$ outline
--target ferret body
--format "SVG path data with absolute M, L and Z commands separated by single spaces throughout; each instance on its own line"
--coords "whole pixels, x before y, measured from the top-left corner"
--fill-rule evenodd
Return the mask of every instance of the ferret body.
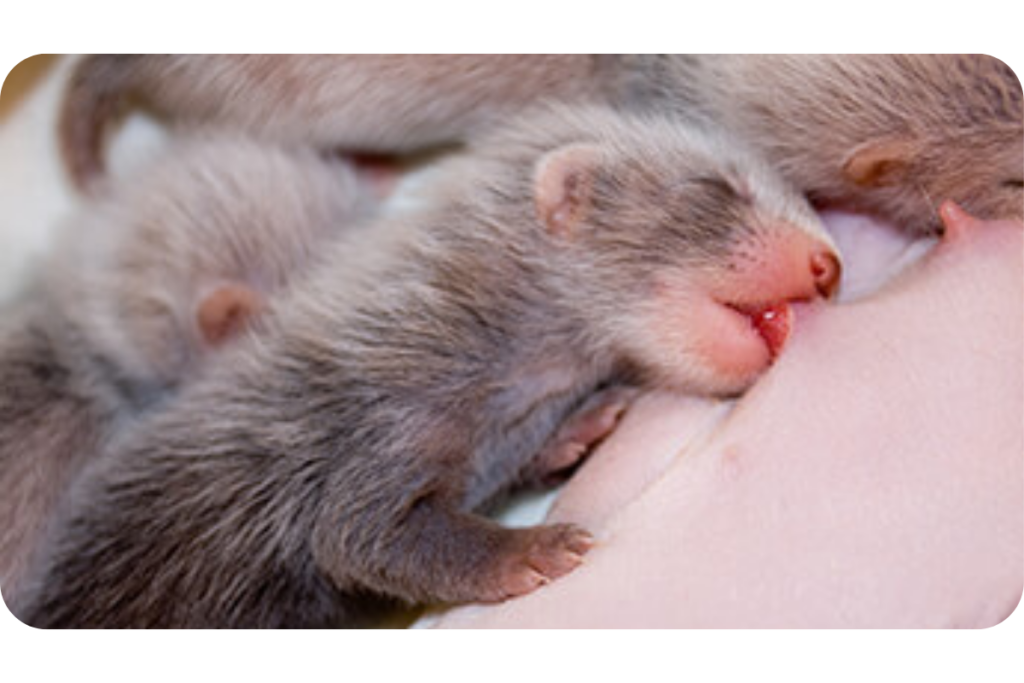
M 71 174 L 84 186 L 99 169 L 103 123 L 123 95 L 133 94 L 173 119 L 216 122 L 276 138 L 365 151 L 402 152 L 464 140 L 536 100 L 597 101 L 710 120 L 757 149 L 794 185 L 817 202 L 871 212 L 915 232 L 939 230 L 937 203 L 951 198 L 983 218 L 1024 217 L 1024 115 L 1020 82 L 1006 64 L 984 55 L 747 55 L 725 56 L 646 55 L 394 56 L 206 56 L 88 56 L 78 68 L 63 114 L 62 141 Z
M 63 151 L 73 178 L 84 180 L 102 169 L 103 126 L 129 99 L 186 123 L 221 122 L 271 140 L 306 143 L 321 149 L 395 153 L 407 153 L 461 141 L 547 96 L 585 98 L 597 82 L 590 74 L 600 66 L 588 55 L 417 55 L 145 55 L 94 55 L 85 57 L 73 74 L 60 124 Z
M 728 394 L 742 391 L 772 360 L 771 335 L 757 332 L 755 310 L 832 291 L 839 271 L 833 248 L 810 208 L 757 160 L 713 135 L 658 117 L 621 115 L 605 108 L 570 108 L 539 112 L 475 147 L 434 178 L 433 205 L 375 225 L 355 264 L 337 251 L 270 316 L 259 340 L 231 348 L 231 361 L 180 394 L 174 405 L 147 421 L 84 478 L 42 564 L 40 587 L 21 616 L 35 626 L 316 626 L 357 624 L 365 597 L 383 596 L 410 602 L 494 601 L 525 593 L 573 569 L 593 541 L 584 530 L 565 525 L 508 530 L 473 512 L 526 471 L 538 479 L 572 460 L 572 442 L 592 440 L 620 408 L 619 384 L 660 385 L 683 391 Z
M 217 363 L 222 347 L 254 323 L 289 282 L 309 269 L 329 239 L 361 211 L 361 191 L 349 167 L 326 163 L 311 153 L 293 153 L 234 139 L 201 138 L 184 144 L 149 170 L 144 177 L 98 199 L 73 221 L 42 273 L 0 322 L 0 581 L 6 601 L 17 601 L 28 559 L 56 503 L 74 476 L 117 434 Z
M 1024 101 L 1019 80 L 1002 61 L 983 55 L 896 55 L 761 55 L 673 56 L 637 58 L 646 77 L 623 92 L 624 100 L 635 106 L 670 109 L 714 121 L 760 152 L 785 177 L 818 205 L 836 205 L 877 214 L 908 230 L 919 233 L 939 231 L 938 205 L 949 198 L 983 218 L 1024 218 Z

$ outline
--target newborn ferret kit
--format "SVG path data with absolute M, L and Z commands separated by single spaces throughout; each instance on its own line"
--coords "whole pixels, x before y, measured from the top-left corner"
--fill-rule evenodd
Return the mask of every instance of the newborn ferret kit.
M 486 515 L 511 492 L 563 480 L 610 434 L 637 395 L 653 390 L 730 400 L 743 395 L 778 359 L 798 324 L 793 306 L 829 306 L 842 285 L 843 260 L 816 210 L 837 208 L 871 215 L 915 236 L 940 234 L 939 203 L 989 220 L 1024 218 L 1024 114 L 1017 76 L 995 58 L 967 55 L 843 56 L 94 55 L 79 59 L 66 86 L 55 136 L 83 209 L 68 223 L 46 268 L 11 305 L 0 334 L 0 486 L 0 585 L 9 608 L 27 624 L 50 627 L 307 627 L 372 625 L 398 608 L 509 600 L 532 592 L 578 568 L 601 540 L 570 522 L 509 529 Z M 110 172 L 109 141 L 135 107 L 168 130 L 167 145 L 132 179 Z

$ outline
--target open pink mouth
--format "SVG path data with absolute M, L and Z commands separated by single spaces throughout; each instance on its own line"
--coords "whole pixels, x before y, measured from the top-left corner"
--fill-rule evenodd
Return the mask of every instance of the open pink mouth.
M 749 306 L 729 304 L 729 307 L 747 317 L 752 327 L 763 339 L 773 359 L 777 357 L 791 333 L 793 321 L 793 312 L 789 302 L 782 301 L 773 303 Z

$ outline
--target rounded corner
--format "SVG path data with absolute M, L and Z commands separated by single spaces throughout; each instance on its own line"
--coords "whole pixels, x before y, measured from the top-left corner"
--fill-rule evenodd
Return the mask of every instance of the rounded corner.
M 979 53 L 979 56 L 996 62 L 999 67 L 1001 67 L 1015 78 L 1017 82 L 1017 89 L 1018 93 L 1024 92 L 1022 89 L 1020 77 L 1011 65 L 1003 59 L 995 55 L 987 53 Z
M 0 586 L 0 601 L 10 616 L 12 616 L 17 623 L 24 627 L 34 630 L 42 630 L 37 627 L 33 626 L 20 617 L 15 609 L 13 609 L 8 599 L 4 593 L 2 586 Z
M 1014 610 L 1008 613 L 1006 617 L 996 625 L 982 630 L 985 631 L 995 631 L 1009 624 L 1014 621 L 1014 618 L 1017 614 L 1017 610 L 1020 606 L 1021 600 L 1017 600 L 1017 607 L 1014 607 Z M 1016 626 L 1020 626 L 1019 622 Z M 1012 624 L 1010 628 L 1014 628 Z
M 1010 62 L 996 54 L 992 52 L 982 52 L 979 54 L 983 54 L 997 60 L 1003 68 L 1011 71 L 1017 75 L 1017 80 L 1020 81 L 1020 74 L 1017 74 L 1017 71 Z
M 1021 603 L 1022 597 L 1024 597 L 1024 586 L 1023 584 L 1016 597 L 1016 601 L 1011 609 L 1006 612 L 1002 617 L 990 624 L 982 627 L 979 630 L 989 631 L 1006 623 L 1010 619 L 1012 615 L 1016 613 Z
M 0 88 L 2 88 L 3 84 L 7 82 L 7 77 L 23 62 L 27 59 L 30 59 L 38 54 L 44 54 L 41 52 L 30 52 L 30 53 L 21 58 L 16 61 L 4 71 L 3 79 L 0 83 Z
M 40 630 L 34 629 L 26 624 L 12 613 L 7 605 L 7 601 L 3 599 L 3 612 L 6 613 L 9 621 L 28 631 L 36 632 Z

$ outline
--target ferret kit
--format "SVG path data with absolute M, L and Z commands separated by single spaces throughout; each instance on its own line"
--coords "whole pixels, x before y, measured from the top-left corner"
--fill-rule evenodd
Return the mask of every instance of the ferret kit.
M 22 621 L 39 627 L 313 627 L 370 625 L 395 606 L 496 602 L 529 593 L 577 568 L 599 540 L 572 523 L 508 529 L 484 515 L 503 494 L 568 476 L 643 390 L 660 389 L 701 396 L 736 397 L 752 386 L 784 350 L 794 323 L 793 303 L 830 300 L 841 285 L 842 260 L 815 209 L 838 206 L 877 215 L 915 234 L 940 231 L 937 203 L 951 199 L 984 218 L 1021 218 L 1024 213 L 1024 119 L 1019 81 L 1000 61 L 980 56 L 333 56 L 93 56 L 80 60 L 67 87 L 58 132 L 66 166 L 85 203 L 44 272 L 27 286 L 0 329 L 0 480 L 4 486 L 1 580 L 7 604 Z M 137 178 L 119 181 L 106 173 L 107 140 L 128 105 L 145 107 L 171 130 L 169 148 Z M 411 205 L 385 200 L 360 159 L 384 156 L 389 174 L 423 153 L 439 153 L 409 188 Z M 966 156 L 990 158 L 982 174 L 965 171 Z

